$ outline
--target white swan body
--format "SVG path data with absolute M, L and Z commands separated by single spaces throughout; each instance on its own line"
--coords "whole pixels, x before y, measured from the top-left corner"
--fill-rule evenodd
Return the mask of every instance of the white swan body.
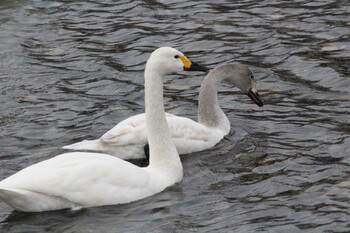
M 181 180 L 181 176 L 172 176 L 172 174 L 164 174 L 150 167 L 140 168 L 132 164 L 125 161 L 109 155 L 84 152 L 74 152 L 60 155 L 48 160 L 35 164 L 24 169 L 4 180 L 0 184 L 0 199 L 6 202 L 15 209 L 28 212 L 34 212 L 69 208 L 76 209 L 76 208 L 126 203 L 152 195 Z
M 77 150 L 80 149 L 94 151 L 102 151 L 105 153 L 117 156 L 122 159 L 140 159 L 145 157 L 144 152 L 144 146 L 148 144 L 145 119 L 145 112 L 128 118 L 122 121 L 117 125 L 106 133 L 99 139 L 93 140 L 87 140 L 65 147 L 67 149 L 74 149 L 75 146 Z M 179 154 L 185 154 L 200 151 L 214 146 L 224 137 L 225 132 L 219 129 L 207 127 L 188 118 L 176 116 L 172 114 L 166 113 L 167 122 L 175 145 Z
M 235 63 L 218 66 L 207 75 L 202 84 L 199 96 L 198 122 L 192 120 L 188 118 L 182 117 L 167 113 L 166 117 L 172 138 L 179 154 L 186 154 L 204 150 L 212 147 L 222 140 L 222 138 L 230 132 L 230 122 L 218 104 L 217 89 L 218 85 L 224 80 L 238 87 L 250 96 L 255 97 L 254 101 L 261 107 L 263 104 L 259 97 L 255 87 L 255 82 L 249 69 L 240 63 Z M 121 159 L 130 159 L 145 158 L 144 147 L 148 142 L 146 128 L 145 114 L 138 114 L 122 121 L 106 133 L 101 138 L 94 140 L 86 140 L 63 147 L 65 149 L 95 151 L 99 151 L 116 156 L 122 156 Z
M 17 210 L 33 212 L 72 208 L 88 207 L 126 203 L 144 198 L 155 194 L 176 183 L 181 181 L 183 174 L 182 165 L 178 154 L 170 136 L 165 117 L 163 102 L 163 75 L 195 67 L 183 54 L 172 48 L 164 47 L 154 51 L 148 60 L 145 71 L 145 92 L 146 118 L 150 152 L 150 166 L 143 168 L 139 167 L 119 158 L 104 154 L 82 152 L 66 153 L 28 167 L 0 182 L 0 199 Z

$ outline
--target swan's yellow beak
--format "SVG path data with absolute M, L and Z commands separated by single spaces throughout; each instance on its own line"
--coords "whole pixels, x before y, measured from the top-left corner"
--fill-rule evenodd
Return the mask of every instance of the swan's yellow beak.
M 208 70 L 209 69 L 205 67 L 197 64 L 193 62 L 190 61 L 187 57 L 183 55 L 184 56 L 179 56 L 179 57 L 182 62 L 184 66 L 184 70 L 187 71 L 202 71 L 207 72 Z
M 184 65 L 185 70 L 186 69 L 189 69 L 191 67 L 192 63 L 186 56 L 179 56 L 180 59 Z

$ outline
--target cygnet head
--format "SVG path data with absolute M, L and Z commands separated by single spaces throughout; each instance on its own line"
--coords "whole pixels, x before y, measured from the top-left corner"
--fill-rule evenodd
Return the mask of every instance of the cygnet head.
M 165 75 L 167 74 L 179 72 L 184 70 L 187 71 L 203 71 L 205 72 L 209 70 L 206 67 L 199 65 L 189 60 L 184 54 L 177 50 L 173 48 L 169 47 L 162 47 L 155 50 L 151 55 L 147 62 L 146 66 L 146 70 L 155 70 L 161 74 Z
M 213 71 L 215 70 L 215 75 L 219 77 L 220 77 L 221 80 L 224 80 L 237 87 L 247 94 L 250 99 L 256 103 L 259 107 L 263 107 L 263 103 L 259 96 L 259 95 L 256 89 L 256 83 L 253 75 L 249 68 L 242 64 L 237 62 L 233 63 L 231 63 L 222 65 L 217 67 Z

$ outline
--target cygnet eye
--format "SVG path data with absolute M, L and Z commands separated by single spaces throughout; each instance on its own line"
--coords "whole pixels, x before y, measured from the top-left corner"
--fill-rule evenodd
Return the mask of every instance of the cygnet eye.
M 254 80 L 254 76 L 252 74 L 250 78 L 253 80 Z
M 177 59 L 179 58 L 179 55 L 175 55 L 174 58 Z

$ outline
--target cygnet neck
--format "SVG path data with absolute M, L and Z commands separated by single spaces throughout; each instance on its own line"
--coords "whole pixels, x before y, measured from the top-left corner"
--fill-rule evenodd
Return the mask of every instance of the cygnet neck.
M 223 76 L 217 75 L 217 69 L 214 69 L 206 76 L 200 88 L 199 98 L 198 115 L 198 122 L 210 128 L 214 128 L 219 129 L 223 131 L 226 136 L 230 131 L 230 122 L 218 103 L 218 97 L 217 93 L 218 91 L 218 87 L 221 81 L 225 79 Z

